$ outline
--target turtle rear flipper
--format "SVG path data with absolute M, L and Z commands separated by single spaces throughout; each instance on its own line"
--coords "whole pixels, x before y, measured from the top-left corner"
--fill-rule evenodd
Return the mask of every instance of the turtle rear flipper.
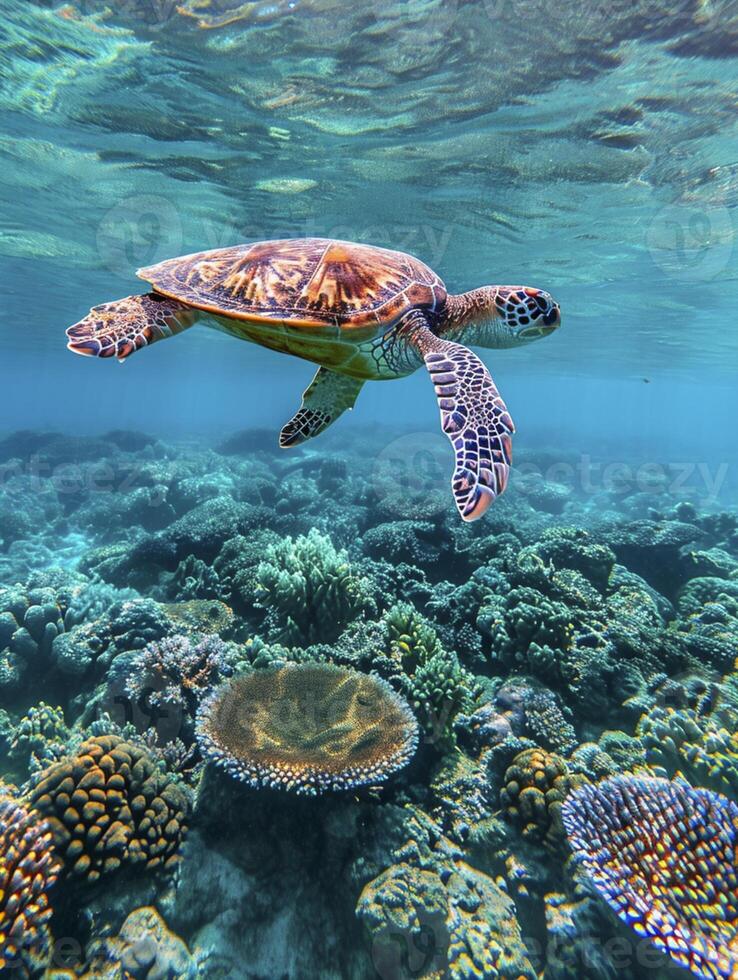
M 176 300 L 167 298 L 156 293 L 148 293 L 128 297 L 94 307 L 86 317 L 67 329 L 68 348 L 78 354 L 105 358 L 113 356 L 122 361 L 140 348 L 178 333 L 192 325 L 200 315 L 199 311 Z
M 362 380 L 338 373 L 321 366 L 303 395 L 300 410 L 282 427 L 279 442 L 281 448 L 290 448 L 318 435 L 330 425 L 346 410 L 352 408 L 364 383 Z
M 486 367 L 479 357 L 463 345 L 440 339 L 417 316 L 410 324 L 408 341 L 422 356 L 435 388 L 441 415 L 441 424 L 454 449 L 456 465 L 452 480 L 452 491 L 462 520 L 472 521 L 482 516 L 491 504 L 506 488 L 512 460 L 513 421 Z

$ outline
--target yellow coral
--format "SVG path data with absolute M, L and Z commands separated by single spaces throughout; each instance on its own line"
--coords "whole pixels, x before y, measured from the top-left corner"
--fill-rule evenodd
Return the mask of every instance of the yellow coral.
M 585 777 L 571 773 L 564 759 L 557 754 L 535 747 L 518 753 L 505 774 L 503 787 L 500 794 L 501 805 L 509 818 L 520 826 L 524 837 L 542 844 L 552 851 L 560 848 L 564 841 L 564 832 L 561 816 L 561 808 L 565 798 L 572 789 L 586 781 Z

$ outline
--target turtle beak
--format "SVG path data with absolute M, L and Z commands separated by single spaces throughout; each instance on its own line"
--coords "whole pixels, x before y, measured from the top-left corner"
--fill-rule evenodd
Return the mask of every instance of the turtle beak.
M 540 294 L 541 298 L 538 302 L 540 303 L 548 301 L 546 310 L 536 319 L 534 323 L 519 332 L 519 339 L 529 341 L 545 337 L 557 330 L 561 324 L 560 306 L 549 298 L 547 294 Z

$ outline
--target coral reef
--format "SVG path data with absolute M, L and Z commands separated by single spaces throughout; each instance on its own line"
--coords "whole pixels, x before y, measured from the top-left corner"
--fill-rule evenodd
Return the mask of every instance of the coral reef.
M 11 971 L 42 963 L 50 948 L 51 937 L 48 925 L 51 914 L 48 892 L 56 881 L 58 866 L 51 847 L 52 836 L 47 824 L 21 802 L 3 795 L 0 786 L 0 972 Z
M 331 665 L 303 664 L 250 672 L 228 682 L 203 703 L 198 714 L 197 736 L 204 756 L 254 787 L 275 787 L 313 795 L 329 789 L 346 789 L 382 781 L 409 762 L 417 745 L 417 724 L 405 702 L 382 680 Z
M 491 878 L 465 863 L 462 854 L 420 810 L 408 820 L 409 840 L 395 852 L 396 862 L 365 886 L 358 901 L 357 913 L 370 930 L 374 965 L 380 976 L 397 977 L 409 966 L 414 976 L 428 978 L 443 976 L 455 980 L 473 976 L 506 980 L 534 980 L 535 974 L 528 959 L 516 919 L 514 902 Z
M 176 635 L 149 644 L 139 653 L 129 660 L 126 666 L 128 676 L 125 689 L 131 698 L 138 699 L 143 697 L 152 705 L 159 707 L 166 705 L 178 706 L 194 712 L 201 698 L 224 678 L 232 675 L 236 658 L 236 650 L 217 635 L 206 635 L 196 642 L 186 636 Z
M 680 779 L 734 797 L 738 790 L 738 520 L 736 513 L 683 500 L 662 480 L 635 492 L 605 489 L 585 493 L 554 477 L 561 453 L 523 453 L 530 472 L 477 524 L 464 525 L 424 487 L 421 494 L 374 471 L 385 444 L 372 432 L 336 451 L 327 444 L 282 456 L 258 434 L 244 433 L 217 452 L 194 438 L 181 446 L 126 431 L 99 440 L 28 432 L 0 439 L 0 459 L 8 458 L 0 517 L 0 788 L 50 826 L 63 875 L 55 887 L 53 927 L 77 938 L 85 954 L 48 978 L 206 973 L 234 977 L 247 960 L 259 975 L 325 976 L 329 980 L 370 976 L 536 976 L 543 980 L 644 980 L 640 959 L 621 968 L 609 944 L 626 932 L 567 857 L 561 814 L 585 787 L 623 777 Z M 32 479 L 17 464 L 35 456 L 50 466 L 73 467 L 78 477 L 65 486 L 43 473 Z M 127 475 L 123 485 L 95 490 L 105 470 Z M 179 875 L 141 873 L 175 866 Z
M 270 636 L 284 642 L 304 645 L 335 640 L 349 622 L 374 607 L 367 582 L 352 573 L 346 553 L 335 550 L 329 538 L 313 529 L 307 536 L 286 540 L 268 548 L 256 572 L 256 593 L 259 604 L 267 610 Z
M 567 763 L 558 756 L 538 748 L 525 750 L 517 755 L 505 773 L 503 787 L 500 794 L 500 803 L 507 816 L 521 827 L 523 838 L 542 844 L 551 851 L 559 850 L 564 841 L 564 830 L 561 818 L 561 808 L 569 793 L 583 782 L 583 778 L 570 773 Z
M 675 781 L 617 776 L 597 786 L 587 785 L 571 793 L 563 808 L 563 821 L 575 855 L 602 896 L 621 918 L 695 976 L 710 978 L 731 978 L 738 972 L 738 957 L 735 952 L 738 893 L 735 858 L 738 830 L 738 807 L 722 796 Z
M 28 794 L 28 804 L 46 819 L 51 830 L 56 851 L 62 857 L 66 872 L 93 882 L 125 865 L 143 864 L 148 869 L 170 869 L 175 861 L 187 828 L 190 806 L 187 790 L 158 769 L 155 761 L 144 748 L 114 735 L 92 737 L 82 743 L 74 753 L 49 766 L 34 783 Z

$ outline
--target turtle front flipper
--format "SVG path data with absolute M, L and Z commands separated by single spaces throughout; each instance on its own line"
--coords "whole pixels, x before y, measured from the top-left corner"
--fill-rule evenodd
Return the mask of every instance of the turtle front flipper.
M 413 325 L 409 331 L 408 341 L 421 354 L 434 384 L 440 410 L 442 428 L 451 442 L 455 453 L 455 469 L 452 480 L 452 488 L 457 507 L 463 520 L 472 521 L 482 516 L 493 501 L 506 489 L 512 458 L 512 438 L 514 424 L 500 395 L 484 363 L 471 351 L 462 345 L 439 338 L 425 325 Z
M 167 298 L 156 293 L 149 293 L 128 297 L 94 307 L 85 318 L 67 329 L 68 348 L 78 354 L 105 358 L 113 356 L 122 361 L 140 348 L 179 333 L 193 324 L 201 316 L 199 311 L 176 300 Z
M 290 448 L 318 435 L 330 425 L 346 410 L 352 408 L 363 385 L 363 381 L 320 367 L 302 397 L 301 407 L 289 422 L 284 425 L 280 433 L 279 443 L 281 448 Z

